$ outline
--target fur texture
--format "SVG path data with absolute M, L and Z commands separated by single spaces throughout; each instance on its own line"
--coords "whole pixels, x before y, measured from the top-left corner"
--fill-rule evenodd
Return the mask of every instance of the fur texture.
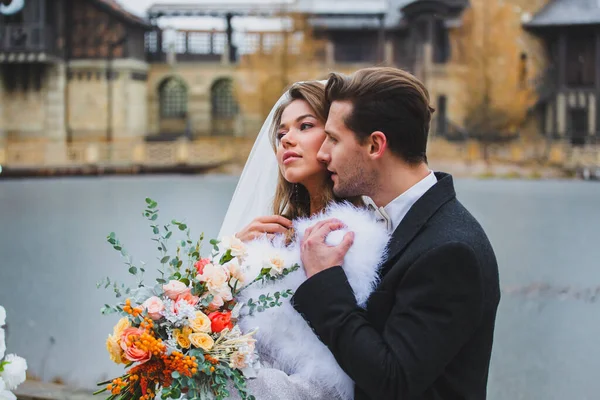
M 333 232 L 325 239 L 330 246 L 339 244 L 346 232 L 352 230 L 355 234 L 354 243 L 344 259 L 343 268 L 356 297 L 358 306 L 364 307 L 368 298 L 378 283 L 378 269 L 385 259 L 387 244 L 390 237 L 384 225 L 377 223 L 372 213 L 364 209 L 360 209 L 348 204 L 334 204 L 320 214 L 312 217 L 295 221 L 296 240 L 286 247 L 283 237 L 278 237 L 272 242 L 265 238 L 256 240 L 247 245 L 248 254 L 244 263 L 247 279 L 255 279 L 263 266 L 263 260 L 272 256 L 277 256 L 283 259 L 288 267 L 296 263 L 302 266 L 300 255 L 300 243 L 306 229 L 320 221 L 331 218 L 336 218 L 342 221 L 348 228 Z M 282 299 L 283 305 L 250 315 L 244 315 L 239 322 L 243 330 L 257 329 L 258 350 L 261 354 L 274 361 L 275 365 L 289 375 L 293 375 L 336 393 L 342 399 L 353 399 L 354 387 L 353 382 L 338 365 L 330 351 L 318 338 L 303 318 L 295 310 L 290 303 L 290 298 Z M 250 298 L 257 300 L 260 295 L 290 289 L 294 291 L 307 279 L 302 268 L 277 281 L 253 285 L 243 290 L 239 300 L 246 303 Z

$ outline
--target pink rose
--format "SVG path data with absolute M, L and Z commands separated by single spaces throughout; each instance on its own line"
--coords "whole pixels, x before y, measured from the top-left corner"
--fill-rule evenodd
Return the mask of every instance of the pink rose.
M 133 362 L 138 362 L 141 364 L 146 362 L 151 359 L 152 355 L 151 351 L 141 349 L 137 347 L 137 343 L 139 342 L 140 338 L 144 331 L 138 328 L 131 327 L 124 330 L 121 336 L 120 343 L 123 350 L 125 354 L 125 358 Z
M 222 297 L 220 296 L 213 296 L 213 298 L 209 305 L 207 307 L 209 311 L 216 311 L 220 309 L 224 305 L 224 301 Z M 209 295 L 204 295 L 203 298 L 207 297 Z
M 154 321 L 158 320 L 162 317 L 162 313 L 165 309 L 164 304 L 161 299 L 155 296 L 151 296 L 141 305 L 146 308 L 149 317 Z
M 172 300 L 174 300 L 181 294 L 185 292 L 188 288 L 185 284 L 179 281 L 171 280 L 165 285 L 163 285 L 163 289 L 165 293 L 166 296 Z
M 187 303 L 192 306 L 195 306 L 199 301 L 199 297 L 191 295 L 191 289 L 187 289 L 186 291 L 182 293 L 178 296 L 177 297 L 175 301 L 175 309 L 177 313 L 177 304 L 181 301 L 183 301 Z
M 203 258 L 201 259 L 195 263 L 195 267 L 196 269 L 198 274 L 202 274 L 205 266 L 208 264 L 210 264 L 210 259 L 208 258 Z

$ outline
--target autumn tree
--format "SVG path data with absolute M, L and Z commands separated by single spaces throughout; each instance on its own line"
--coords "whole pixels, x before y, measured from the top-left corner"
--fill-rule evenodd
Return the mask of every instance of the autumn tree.
M 502 142 L 516 135 L 526 119 L 529 110 L 535 102 L 536 94 L 531 78 L 535 73 L 535 63 L 528 60 L 519 7 L 506 0 L 470 0 L 470 6 L 463 15 L 463 24 L 456 32 L 456 42 L 460 44 L 460 51 L 455 53 L 454 61 L 461 66 L 455 69 L 462 84 L 458 99 L 465 111 L 464 127 L 471 137 L 477 139 L 481 145 L 484 159 L 489 160 L 489 146 L 495 143 Z
M 315 38 L 308 16 L 304 14 L 281 12 L 280 17 L 287 22 L 287 28 L 279 32 L 252 32 L 247 34 L 247 39 L 253 35 L 260 40 L 254 51 L 241 55 L 238 67 L 238 80 L 236 84 L 236 96 L 243 113 L 258 115 L 262 118 L 266 117 L 287 86 L 296 81 L 317 79 L 323 76 L 323 64 L 325 48 L 325 42 Z

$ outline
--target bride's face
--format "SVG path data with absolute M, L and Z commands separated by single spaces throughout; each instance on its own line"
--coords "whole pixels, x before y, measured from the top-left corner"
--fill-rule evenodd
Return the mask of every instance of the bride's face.
M 324 123 L 318 120 L 315 113 L 305 100 L 295 100 L 283 110 L 280 124 L 277 133 L 277 160 L 284 177 L 288 182 L 304 184 L 304 186 L 316 180 L 326 179 L 327 173 L 325 165 L 318 161 L 317 154 L 325 139 Z

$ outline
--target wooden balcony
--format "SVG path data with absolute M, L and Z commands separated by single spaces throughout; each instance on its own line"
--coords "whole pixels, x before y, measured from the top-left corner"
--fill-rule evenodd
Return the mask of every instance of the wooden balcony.
M 0 27 L 0 62 L 23 62 L 48 61 L 50 58 L 58 55 L 57 51 L 56 40 L 53 28 L 49 26 L 42 26 L 38 24 L 8 24 Z

